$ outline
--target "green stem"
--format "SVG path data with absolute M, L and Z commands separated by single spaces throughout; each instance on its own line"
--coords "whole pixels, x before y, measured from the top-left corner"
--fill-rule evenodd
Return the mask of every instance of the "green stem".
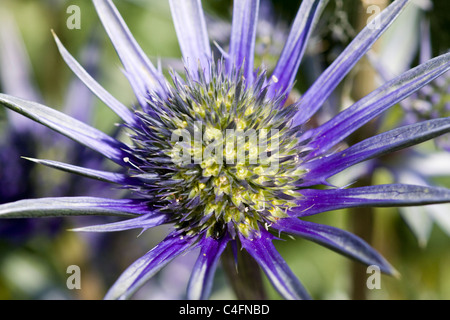
M 353 231 L 353 233 L 357 235 L 369 244 L 372 244 L 374 220 L 374 212 L 373 208 L 353 208 L 349 210 Z M 354 300 L 367 300 L 367 284 L 366 284 L 368 276 L 367 271 L 367 266 L 357 262 L 352 262 L 351 270 L 352 272 L 352 288 L 351 298 Z M 371 177 L 367 176 L 358 183 L 360 185 L 370 185 Z
M 222 264 L 225 272 L 229 280 L 233 290 L 238 300 L 266 300 L 267 296 L 264 287 L 263 279 L 260 268 L 256 261 L 244 250 L 238 250 L 237 255 L 237 266 L 234 253 L 230 245 L 228 246 L 222 255 Z
M 349 210 L 353 232 L 364 240 L 369 244 L 372 243 L 374 220 L 374 208 L 353 208 Z M 359 63 L 359 70 L 355 76 L 352 95 L 356 101 L 364 97 L 376 88 L 376 72 L 368 60 L 361 60 Z M 363 300 L 367 299 L 367 267 L 358 262 L 353 262 L 352 267 L 352 299 L 357 300 Z M 368 16 L 368 7 L 372 5 L 376 5 L 382 10 L 388 5 L 388 0 L 361 0 L 359 7 L 360 12 L 358 24 L 359 31 L 366 25 Z M 377 131 L 377 124 L 372 120 L 350 137 L 349 141 L 351 145 L 374 135 Z M 370 171 L 365 177 L 361 177 L 357 183 L 353 187 L 367 186 L 372 185 L 373 179 L 372 173 Z M 378 42 L 373 45 L 372 50 L 377 51 Z

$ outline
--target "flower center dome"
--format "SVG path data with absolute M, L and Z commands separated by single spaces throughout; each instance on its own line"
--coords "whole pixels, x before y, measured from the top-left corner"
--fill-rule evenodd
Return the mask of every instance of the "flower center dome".
M 289 122 L 295 107 L 282 107 L 284 98 L 266 99 L 265 79 L 261 74 L 252 86 L 247 88 L 241 75 L 235 73 L 231 78 L 216 70 L 210 82 L 202 78 L 195 81 L 188 75 L 186 81 L 174 76 L 174 84 L 166 100 L 151 96 L 148 102 L 150 110 L 137 113 L 141 125 L 133 129 L 134 153 L 138 161 L 132 174 L 142 178 L 144 184 L 137 191 L 152 200 L 154 206 L 162 212 L 170 212 L 174 217 L 177 228 L 186 229 L 186 234 L 207 232 L 209 236 L 219 237 L 227 229 L 233 237 L 238 232 L 246 236 L 252 231 L 286 216 L 286 211 L 296 205 L 296 201 L 301 195 L 295 191 L 295 182 L 300 179 L 304 171 L 298 168 L 300 160 L 298 154 L 306 149 L 298 143 L 298 128 L 291 128 Z

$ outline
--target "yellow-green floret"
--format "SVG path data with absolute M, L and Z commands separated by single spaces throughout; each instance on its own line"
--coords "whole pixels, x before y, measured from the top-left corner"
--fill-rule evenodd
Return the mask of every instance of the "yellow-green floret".
M 174 78 L 174 86 L 168 99 L 153 97 L 149 101 L 150 111 L 137 114 L 142 125 L 131 134 L 138 161 L 134 175 L 143 179 L 144 185 L 137 191 L 151 199 L 152 204 L 162 212 L 170 212 L 178 229 L 185 229 L 187 235 L 205 232 L 209 236 L 218 237 L 227 229 L 233 237 L 237 233 L 247 236 L 251 232 L 287 216 L 287 210 L 296 205 L 296 200 L 301 196 L 297 191 L 294 183 L 302 177 L 303 171 L 299 168 L 299 153 L 304 151 L 298 141 L 298 128 L 291 128 L 289 121 L 294 108 L 281 106 L 285 98 L 266 99 L 263 76 L 259 76 L 252 87 L 246 88 L 244 79 L 238 74 L 228 77 L 217 71 L 210 81 Z

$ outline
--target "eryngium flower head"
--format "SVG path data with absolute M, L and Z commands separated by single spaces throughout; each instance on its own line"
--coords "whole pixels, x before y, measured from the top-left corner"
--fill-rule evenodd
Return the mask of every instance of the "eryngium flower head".
M 257 0 L 235 1 L 229 49 L 218 61 L 213 61 L 200 0 L 169 0 L 186 70 L 184 78 L 174 73 L 169 83 L 141 51 L 111 0 L 94 0 L 95 7 L 123 64 L 138 103 L 133 111 L 124 106 L 98 84 L 70 55 L 56 37 L 61 54 L 69 66 L 91 90 L 124 120 L 131 142 L 124 143 L 50 108 L 6 95 L 0 95 L 0 101 L 7 107 L 23 114 L 97 151 L 126 169 L 125 173 L 104 172 L 48 160 L 36 160 L 43 164 L 89 177 L 117 184 L 135 191 L 136 198 L 119 200 L 90 197 L 49 198 L 20 201 L 0 206 L 0 217 L 104 214 L 125 216 L 130 219 L 110 224 L 87 227 L 78 230 L 103 232 L 140 228 L 145 229 L 171 222 L 174 230 L 159 244 L 130 266 L 107 293 L 107 298 L 127 298 L 159 270 L 177 256 L 194 248 L 201 248 L 187 288 L 189 298 L 208 298 L 219 257 L 227 246 L 241 246 L 256 260 L 280 294 L 287 299 L 308 298 L 307 292 L 276 250 L 273 241 L 285 233 L 304 237 L 367 264 L 376 265 L 385 273 L 392 274 L 396 271 L 376 252 L 361 239 L 343 230 L 302 220 L 306 216 L 337 209 L 362 206 L 408 206 L 450 201 L 450 191 L 443 188 L 408 185 L 382 185 L 339 189 L 328 184 L 328 178 L 357 163 L 433 138 L 450 130 L 450 118 L 436 119 L 398 128 L 367 139 L 339 152 L 333 152 L 333 147 L 357 129 L 449 69 L 450 54 L 432 59 L 392 80 L 320 126 L 305 131 L 303 126 L 328 98 L 337 85 L 397 16 L 408 1 L 396 0 L 378 16 L 378 28 L 366 27 L 298 101 L 288 106 L 283 105 L 292 86 L 308 39 L 326 1 L 304 0 L 293 23 L 284 48 L 270 77 L 253 65 L 255 36 L 259 4 Z
M 103 161 L 102 157 L 94 153 L 88 158 L 82 156 L 87 150 L 81 146 L 56 134 L 12 111 L 6 109 L 0 111 L 0 181 L 0 204 L 29 198 L 33 198 L 49 194 L 76 194 L 82 191 L 98 195 L 99 190 L 92 183 L 86 184 L 78 177 L 73 175 L 68 179 L 60 179 L 45 174 L 45 170 L 40 170 L 35 163 L 19 158 L 24 155 L 41 157 L 45 154 L 50 152 L 64 155 L 65 160 L 82 165 L 100 166 Z M 3 3 L 0 7 L 0 18 L 2 25 L 0 32 L 0 86 L 6 93 L 23 98 L 40 102 L 44 100 L 42 94 L 34 84 L 34 78 L 28 55 L 22 38 L 13 18 L 12 13 Z M 28 220 L 11 220 L 0 224 L 0 240 L 9 242 L 14 241 L 22 244 L 38 233 L 52 235 L 61 230 L 61 220 L 48 221 Z M 91 111 L 93 98 L 89 91 L 77 77 L 71 82 L 65 98 L 64 111 L 77 118 L 86 121 L 91 121 Z M 83 60 L 91 72 L 95 71 L 98 58 L 96 44 L 91 43 L 83 49 Z
M 385 81 L 392 79 L 394 75 L 407 70 L 415 65 L 414 58 L 418 59 L 419 63 L 424 63 L 432 58 L 433 50 L 431 39 L 431 29 L 429 19 L 425 13 L 432 7 L 432 3 L 424 1 L 423 6 L 416 3 L 411 6 L 397 22 L 391 30 L 391 40 L 377 53 L 371 52 L 369 56 L 375 68 L 378 72 L 381 78 Z M 403 124 L 408 124 L 431 119 L 450 116 L 450 72 L 447 73 L 417 91 L 399 103 L 403 109 L 405 114 L 404 119 L 402 119 Z M 434 140 L 437 146 L 447 151 L 450 151 L 449 135 L 445 135 Z M 410 38 L 411 45 L 407 46 L 399 44 L 397 40 L 405 35 L 405 29 L 417 36 Z M 395 52 L 397 57 L 393 62 L 392 57 Z M 410 50 L 412 46 L 415 50 Z
M 238 234 L 249 235 L 250 231 L 257 231 L 260 224 L 264 225 L 286 216 L 285 211 L 296 206 L 295 201 L 300 195 L 294 191 L 303 171 L 299 169 L 300 153 L 306 153 L 304 144 L 298 144 L 299 129 L 287 125 L 296 110 L 290 106 L 279 111 L 283 99 L 274 100 L 266 98 L 266 90 L 263 89 L 265 78 L 260 75 L 251 88 L 246 88 L 242 74 L 225 75 L 223 68 L 218 69 L 212 66 L 212 81 L 205 81 L 200 70 L 197 75 L 199 80 L 194 81 L 188 73 L 186 81 L 174 78 L 174 88 L 169 90 L 166 98 L 153 97 L 148 105 L 153 112 L 136 112 L 138 125 L 129 126 L 130 136 L 134 144 L 132 152 L 135 161 L 128 160 L 134 167 L 129 173 L 142 181 L 142 185 L 131 187 L 160 206 L 157 210 L 171 216 L 178 230 L 182 230 L 188 235 L 205 233 L 209 237 L 220 238 L 225 232 L 234 237 Z
M 417 56 L 419 63 L 424 63 L 432 58 L 432 51 L 430 23 L 425 11 L 429 10 L 432 3 L 424 1 L 423 7 L 415 3 L 407 9 L 390 30 L 391 34 L 390 40 L 379 53 L 370 55 L 374 67 L 385 81 L 392 79 L 394 74 L 408 70 L 413 64 L 413 59 Z M 380 167 L 390 172 L 393 180 L 398 183 L 403 183 L 427 185 L 436 185 L 435 178 L 441 177 L 446 179 L 450 174 L 446 164 L 450 159 L 450 133 L 435 138 L 436 150 L 431 149 L 425 152 L 419 148 L 409 148 L 390 156 L 379 158 L 371 165 L 372 171 Z M 418 90 L 399 103 L 403 110 L 403 117 L 397 120 L 403 125 L 415 123 L 419 121 L 441 118 L 450 116 L 450 73 L 447 72 L 432 82 Z M 431 233 L 434 223 L 450 236 L 450 224 L 447 219 L 450 205 L 443 204 L 435 206 L 413 207 L 401 207 L 400 211 L 402 216 L 422 247 L 426 245 Z M 398 43 L 398 39 L 405 36 L 405 30 L 416 36 L 408 38 L 414 45 L 407 46 Z M 396 54 L 395 63 L 391 58 Z M 382 121 L 377 124 L 383 125 Z

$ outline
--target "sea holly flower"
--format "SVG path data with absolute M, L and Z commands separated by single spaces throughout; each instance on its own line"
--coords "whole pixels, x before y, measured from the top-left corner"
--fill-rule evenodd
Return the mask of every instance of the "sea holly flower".
M 430 22 L 426 14 L 432 7 L 432 3 L 427 1 L 416 1 L 410 6 L 405 14 L 395 25 L 390 31 L 389 37 L 378 54 L 371 53 L 370 57 L 375 67 L 383 81 L 387 81 L 393 78 L 398 74 L 407 70 L 414 65 L 414 59 L 418 58 L 419 63 L 423 63 L 431 59 L 433 50 L 431 40 Z M 418 121 L 450 116 L 450 99 L 449 95 L 450 79 L 450 72 L 446 74 L 420 89 L 410 96 L 399 103 L 405 113 L 403 124 L 413 123 Z M 445 150 L 450 151 L 450 145 L 444 143 L 448 140 L 449 134 L 436 139 L 437 146 Z M 403 47 L 398 44 L 398 38 L 405 38 Z M 397 59 L 391 59 L 393 52 L 397 52 Z M 405 34 L 405 30 L 411 30 L 413 31 Z
M 65 155 L 65 160 L 86 165 L 100 166 L 102 158 L 93 153 L 94 157 L 83 158 L 83 148 L 68 139 L 63 140 L 60 135 L 50 132 L 38 124 L 30 121 L 18 113 L 6 109 L 5 118 L 1 123 L 0 154 L 0 175 L 2 182 L 0 189 L 0 203 L 6 203 L 22 199 L 38 197 L 46 194 L 65 194 L 70 190 L 75 194 L 81 191 L 85 192 L 94 187 L 92 183 L 86 184 L 80 179 L 72 175 L 70 179 L 46 179 L 35 163 L 19 158 L 24 155 L 39 156 L 51 149 Z M 5 7 L 1 13 L 3 25 L 0 31 L 0 85 L 8 94 L 40 102 L 44 101 L 41 93 L 34 84 L 31 65 L 21 36 L 9 11 Z M 16 239 L 20 242 L 36 233 L 36 229 L 42 232 L 48 229 L 51 234 L 61 229 L 61 221 L 48 222 L 32 220 L 3 222 L 0 228 L 0 237 L 4 240 Z M 90 121 L 93 97 L 79 79 L 75 79 L 70 84 L 66 94 L 64 111 L 83 121 Z M 84 59 L 91 71 L 96 69 L 95 63 L 98 50 L 93 43 L 85 48 Z
M 431 9 L 432 3 L 428 1 L 416 1 L 405 10 L 404 14 L 396 21 L 379 53 L 371 53 L 370 57 L 373 64 L 383 81 L 388 81 L 398 74 L 409 69 L 417 56 L 419 63 L 424 63 L 432 58 L 430 23 L 425 13 Z M 386 157 L 379 159 L 372 165 L 373 171 L 380 167 L 388 170 L 391 174 L 394 181 L 398 183 L 410 183 L 424 185 L 437 185 L 434 181 L 438 177 L 448 177 L 450 173 L 446 164 L 450 161 L 449 146 L 449 133 L 435 139 L 436 148 L 431 148 L 427 151 L 416 148 L 406 149 L 392 157 Z M 450 116 L 450 101 L 448 91 L 450 84 L 450 73 L 447 72 L 399 103 L 403 110 L 403 114 L 399 121 L 402 125 L 414 123 L 420 121 Z M 450 205 L 446 204 L 418 207 L 404 207 L 399 209 L 403 218 L 412 231 L 421 246 L 425 246 L 431 234 L 434 222 L 445 232 L 450 235 L 450 221 L 448 213 Z M 403 45 L 399 45 L 399 39 L 403 39 Z M 394 52 L 397 53 L 396 58 L 392 59 Z M 406 33 L 405 30 L 412 30 Z
M 6 160 L 13 158 L 17 159 L 24 155 L 43 156 L 49 149 L 65 157 L 65 161 L 75 162 L 81 165 L 101 166 L 103 158 L 92 152 L 90 157 L 82 157 L 86 154 L 82 146 L 45 129 L 40 125 L 11 110 L 6 109 L 5 122 L 2 126 L 2 135 L 0 152 L 1 164 L 0 171 L 7 182 L 0 189 L 0 203 L 8 202 L 28 197 L 33 197 L 44 194 L 46 192 L 63 194 L 67 193 L 69 189 L 75 194 L 82 190 L 85 192 L 93 186 L 92 182 L 85 185 L 77 176 L 71 176 L 70 181 L 52 181 L 54 185 L 44 192 L 42 184 L 48 184 L 42 181 L 39 173 L 35 173 L 36 179 L 32 179 L 30 171 L 34 164 L 23 160 L 17 161 Z M 4 92 L 14 96 L 35 101 L 40 103 L 44 102 L 43 94 L 35 84 L 35 79 L 25 45 L 11 13 L 6 8 L 2 8 L 1 17 L 3 22 L 3 26 L 0 32 L 0 85 Z M 75 78 L 71 80 L 65 92 L 63 106 L 64 112 L 77 119 L 89 123 L 93 122 L 93 96 L 79 79 Z M 97 73 L 97 63 L 99 59 L 98 45 L 92 41 L 83 48 L 82 59 L 91 73 Z M 5 178 L 10 175 L 16 178 Z M 23 188 L 22 192 L 16 191 Z M 43 148 L 44 144 L 48 148 Z
M 76 175 L 64 174 L 54 175 L 48 173 L 53 170 L 22 158 L 24 156 L 36 158 L 57 155 L 59 159 L 85 166 L 100 167 L 104 161 L 102 156 L 42 126 L 11 110 L 0 108 L 0 204 L 31 198 L 47 196 L 90 194 L 111 196 L 117 192 L 100 184 Z M 65 275 L 53 272 L 61 267 L 61 257 L 55 252 L 53 244 L 55 240 L 67 235 L 67 225 L 79 226 L 80 220 L 71 218 L 70 219 L 17 219 L 3 220 L 0 224 L 0 266 L 1 298 L 15 297 L 29 299 L 53 296 L 65 298 L 74 297 L 74 291 L 67 291 Z M 24 40 L 14 18 L 16 11 L 10 9 L 7 3 L 0 2 L 0 19 L 2 23 L 0 30 L 0 90 L 12 95 L 42 103 L 49 92 L 39 90 Z M 93 120 L 93 106 L 94 98 L 90 92 L 78 78 L 72 76 L 63 96 L 64 102 L 62 108 L 65 112 L 80 120 L 89 122 Z M 99 52 L 98 43 L 91 41 L 83 46 L 81 58 L 89 71 L 97 73 Z M 90 251 L 83 251 L 85 258 L 92 254 L 96 255 L 99 247 L 105 249 L 108 239 L 100 235 L 86 234 L 75 234 L 70 239 L 79 239 L 89 237 Z M 21 263 L 26 264 L 28 268 L 37 270 L 33 275 L 33 285 L 15 270 L 22 267 Z M 36 252 L 49 254 L 36 258 Z M 97 217 L 93 217 L 90 223 L 98 223 Z M 54 273 L 54 277 L 47 276 Z
M 450 118 L 440 118 L 400 127 L 362 141 L 340 152 L 333 152 L 333 147 L 363 125 L 450 69 L 450 53 L 430 60 L 390 81 L 320 126 L 306 130 L 304 125 L 317 111 L 344 77 L 399 14 L 408 1 L 396 0 L 378 16 L 379 28 L 364 28 L 335 61 L 294 105 L 284 105 L 293 83 L 308 40 L 326 1 L 306 0 L 302 2 L 274 71 L 269 75 L 254 65 L 255 39 L 259 0 L 234 1 L 229 51 L 217 61 L 213 60 L 203 12 L 200 0 L 169 0 L 170 6 L 185 66 L 183 77 L 173 72 L 171 82 L 144 55 L 111 0 L 93 0 L 98 14 L 124 66 L 126 75 L 136 95 L 137 105 L 130 110 L 104 89 L 75 61 L 55 35 L 56 42 L 66 63 L 96 95 L 122 118 L 129 140 L 123 142 L 51 108 L 33 102 L 2 94 L 0 100 L 2 104 L 95 150 L 126 170 L 121 173 L 97 170 L 49 160 L 36 160 L 42 164 L 130 189 L 134 194 L 133 198 L 115 199 L 92 197 L 62 197 L 24 200 L 0 205 L 0 216 L 4 218 L 82 215 L 108 215 L 128 218 L 118 222 L 81 228 L 77 231 L 106 232 L 133 229 L 148 229 L 163 224 L 172 224 L 173 228 L 167 237 L 128 268 L 106 294 L 107 299 L 128 298 L 158 271 L 179 255 L 195 248 L 200 251 L 187 288 L 188 298 L 201 299 L 209 297 L 218 260 L 227 246 L 244 250 L 257 262 L 278 292 L 286 299 L 310 298 L 308 293 L 275 248 L 274 241 L 286 233 L 303 237 L 369 265 L 376 265 L 386 274 L 396 274 L 395 270 L 384 258 L 361 239 L 344 230 L 307 221 L 303 217 L 342 208 L 376 206 L 411 206 L 450 201 L 450 189 L 399 184 L 344 188 L 330 186 L 326 179 L 353 165 L 430 139 L 450 131 Z

